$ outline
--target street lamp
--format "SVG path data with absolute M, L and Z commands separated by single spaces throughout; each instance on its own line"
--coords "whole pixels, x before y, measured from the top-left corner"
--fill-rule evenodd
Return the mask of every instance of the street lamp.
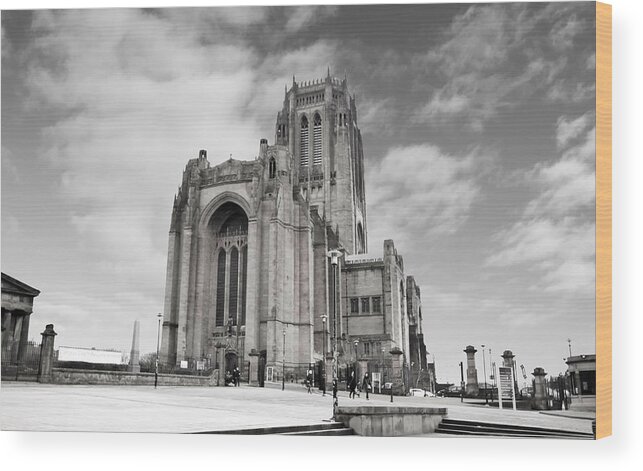
M 355 362 L 353 366 L 353 370 L 355 371 L 356 378 L 359 382 L 359 378 L 357 378 L 357 374 L 358 356 L 358 349 L 359 339 L 355 339 L 353 345 L 354 343 L 355 355 Z
M 487 385 L 486 364 L 485 353 L 485 349 L 484 351 L 485 345 L 483 344 L 480 346 L 482 347 L 483 359 L 484 382 L 484 384 L 485 404 L 488 405 Z
M 282 363 L 282 391 L 285 390 L 285 355 L 286 335 L 286 330 L 284 326 L 283 331 L 283 342 Z
M 337 325 L 337 312 L 336 273 L 339 261 L 338 259 L 343 254 L 338 250 L 330 250 L 327 255 L 330 259 L 330 262 L 332 266 L 331 274 L 333 311 L 333 323 L 332 342 L 333 364 L 333 381 L 334 385 L 333 394 L 334 398 L 333 405 L 333 419 L 336 419 L 336 409 L 338 406 L 338 396 L 336 392 L 337 374 L 337 360 L 336 356 L 337 352 L 337 334 L 338 330 Z
M 158 319 L 157 338 L 157 346 L 155 364 L 155 380 L 154 387 L 157 388 L 158 382 L 159 357 L 160 345 L 160 333 L 162 316 L 161 312 L 157 314 Z
M 325 314 L 321 316 L 323 327 L 323 339 L 322 343 L 323 351 L 322 368 L 323 366 L 322 379 L 322 385 L 323 397 L 326 393 L 326 346 L 327 338 L 326 336 L 327 332 L 326 327 L 326 323 L 328 316 Z

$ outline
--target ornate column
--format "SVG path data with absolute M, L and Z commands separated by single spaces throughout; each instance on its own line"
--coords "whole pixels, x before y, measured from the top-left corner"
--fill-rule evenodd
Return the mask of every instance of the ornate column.
M 477 376 L 477 370 L 475 366 L 475 354 L 477 351 L 474 346 L 468 345 L 464 351 L 467 357 L 467 378 L 466 383 L 465 392 L 467 396 L 477 396 L 479 392 L 479 388 Z
M 538 367 L 534 369 L 532 374 L 534 377 L 534 395 L 531 401 L 531 408 L 538 410 L 548 410 L 548 402 L 545 379 L 546 373 L 543 368 Z
M 45 383 L 51 382 L 51 377 L 53 366 L 54 339 L 57 334 L 54 330 L 54 324 L 48 324 L 45 329 L 45 331 L 41 333 L 42 337 L 40 363 L 38 377 L 38 382 Z

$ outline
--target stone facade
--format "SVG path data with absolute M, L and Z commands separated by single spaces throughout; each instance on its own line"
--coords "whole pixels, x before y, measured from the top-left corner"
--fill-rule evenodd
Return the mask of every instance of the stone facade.
M 329 76 L 324 79 L 305 83 L 294 82 L 285 93 L 282 109 L 277 115 L 274 146 L 261 138 L 258 156 L 250 161 L 229 160 L 211 167 L 205 149 L 188 162 L 174 203 L 170 227 L 161 356 L 161 362 L 173 364 L 203 360 L 209 367 L 230 370 L 237 366 L 251 383 L 301 379 L 312 364 L 317 377 L 323 375 L 324 353 L 337 356 L 340 379 L 348 369 L 362 365 L 361 370 L 392 362 L 391 350 L 401 350 L 404 382 L 408 386 L 411 345 L 418 364 L 426 366 L 426 350 L 422 334 L 419 290 L 412 279 L 413 303 L 407 303 L 409 279 L 405 276 L 403 261 L 391 240 L 384 241 L 382 257 L 367 256 L 368 247 L 363 150 L 354 97 L 349 95 L 346 81 Z M 329 263 L 328 252 L 337 249 L 344 253 L 336 267 Z M 358 298 L 358 311 L 354 313 L 353 298 Z
M 26 351 L 29 333 L 30 318 L 33 311 L 33 300 L 39 295 L 40 291 L 2 272 L 1 292 L 1 334 L 2 354 L 10 356 L 2 360 L 14 363 L 20 363 Z

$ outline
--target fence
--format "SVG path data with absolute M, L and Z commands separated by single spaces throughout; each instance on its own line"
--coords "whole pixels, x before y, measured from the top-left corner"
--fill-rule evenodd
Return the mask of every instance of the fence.
M 31 341 L 24 344 L 21 349 L 18 341 L 13 341 L 2 345 L 1 358 L 1 372 L 3 381 L 37 381 L 40 362 L 41 344 Z

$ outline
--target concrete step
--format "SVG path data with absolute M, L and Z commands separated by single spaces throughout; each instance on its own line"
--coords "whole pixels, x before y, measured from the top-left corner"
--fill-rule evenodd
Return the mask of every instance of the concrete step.
M 194 432 L 197 434 L 222 434 L 245 435 L 259 435 L 282 434 L 303 434 L 309 432 L 314 432 L 333 431 L 345 428 L 345 426 L 340 422 L 327 422 L 329 423 L 324 423 L 305 425 L 299 425 L 279 426 L 252 428 L 232 430 L 221 430 Z
M 446 425 L 438 428 L 435 432 L 447 434 L 472 435 L 497 436 L 523 438 L 556 438 L 579 439 L 593 439 L 593 436 L 589 435 L 582 435 L 562 433 L 532 432 L 527 432 L 522 430 L 500 429 L 489 427 L 474 427 L 476 428 L 455 427 Z
M 491 423 L 472 421 L 449 419 L 444 419 L 437 428 L 436 432 L 448 434 L 473 435 L 496 436 L 516 437 L 555 438 L 594 439 L 593 433 L 588 433 L 566 430 L 508 424 Z
M 343 428 L 328 429 L 298 432 L 293 432 L 285 433 L 282 435 L 303 436 L 342 436 L 355 435 L 354 431 L 350 428 L 345 427 Z

